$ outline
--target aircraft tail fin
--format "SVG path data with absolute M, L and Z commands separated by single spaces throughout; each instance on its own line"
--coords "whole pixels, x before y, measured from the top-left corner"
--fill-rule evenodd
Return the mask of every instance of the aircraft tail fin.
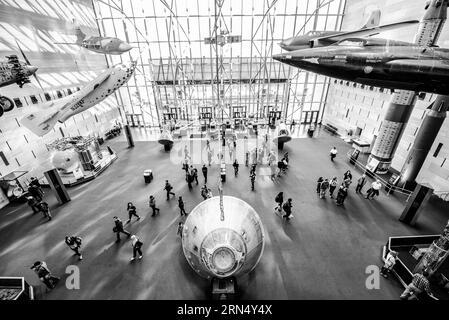
M 20 123 L 31 131 L 38 136 L 43 136 L 53 129 L 60 116 L 60 111 L 56 106 L 51 106 L 51 107 L 34 112 L 27 115 L 20 120 Z
M 379 26 L 380 23 L 381 13 L 380 9 L 373 9 L 375 10 L 371 10 L 368 17 L 365 22 L 362 26 L 361 29 L 365 29 Z
M 77 44 L 81 44 L 86 37 L 86 36 L 87 35 L 82 32 L 80 27 L 77 27 L 75 31 L 76 36 L 77 38 L 76 42 Z

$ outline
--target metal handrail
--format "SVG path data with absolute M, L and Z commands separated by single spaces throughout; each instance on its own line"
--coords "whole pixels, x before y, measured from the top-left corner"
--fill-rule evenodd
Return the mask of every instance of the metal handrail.
M 393 191 L 394 191 L 404 195 L 407 196 L 406 203 L 409 199 L 412 193 L 412 191 L 396 186 L 391 185 L 390 187 L 389 185 L 390 191 L 387 192 L 387 196 L 389 196 L 392 190 Z M 382 178 L 378 175 L 374 173 L 372 173 L 372 174 L 376 180 L 377 178 L 381 183 L 382 185 L 387 186 L 388 182 L 384 179 Z M 364 164 L 363 164 L 359 161 L 355 159 L 352 159 L 352 161 L 354 161 L 356 166 L 365 171 L 366 171 L 366 168 Z M 351 161 L 351 151 L 346 154 Z

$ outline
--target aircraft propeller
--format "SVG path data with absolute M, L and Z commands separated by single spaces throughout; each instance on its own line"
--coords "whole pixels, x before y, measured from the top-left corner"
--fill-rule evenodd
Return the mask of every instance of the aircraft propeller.
M 31 66 L 31 64 L 30 62 L 24 53 L 17 41 L 16 39 L 16 43 L 25 61 L 28 66 Z M 41 83 L 39 79 L 36 74 L 37 73 L 33 73 L 33 76 L 38 84 L 42 91 L 44 91 Z

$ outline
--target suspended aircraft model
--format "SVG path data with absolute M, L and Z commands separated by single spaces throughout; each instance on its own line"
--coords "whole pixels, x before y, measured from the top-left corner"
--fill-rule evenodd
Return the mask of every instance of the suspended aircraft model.
M 377 38 L 348 38 L 337 43 L 326 47 L 305 49 L 274 55 L 272 59 L 312 72 L 335 78 L 359 83 L 372 86 L 421 92 L 427 92 L 445 95 L 449 95 L 449 49 L 434 47 L 425 47 L 410 43 Z
M 0 87 L 7 86 L 16 83 L 21 89 L 24 84 L 30 83 L 29 76 L 34 76 L 39 85 L 42 87 L 35 73 L 38 69 L 38 67 L 31 65 L 29 61 L 22 50 L 18 44 L 17 44 L 25 61 L 25 62 L 19 60 L 17 55 L 12 55 L 6 56 L 6 60 L 0 60 Z M 14 104 L 11 99 L 5 96 L 0 96 L 0 118 L 4 112 L 9 112 L 14 108 Z
M 281 48 L 287 51 L 292 51 L 301 49 L 321 47 L 330 45 L 349 37 L 367 37 L 379 34 L 381 32 L 392 30 L 402 27 L 411 26 L 420 22 L 417 20 L 411 20 L 395 23 L 379 26 L 379 23 L 381 14 L 380 10 L 373 10 L 371 13 L 366 22 L 359 30 L 351 31 L 310 31 L 305 35 L 289 38 L 279 43 Z
M 58 121 L 62 123 L 71 117 L 92 107 L 106 98 L 127 82 L 135 70 L 137 62 L 133 61 L 129 65 L 119 64 L 110 68 L 93 80 L 88 83 L 80 90 L 66 97 L 38 106 L 38 110 L 29 114 L 20 120 L 22 124 L 37 135 L 42 136 L 48 133 L 55 125 Z
M 60 42 L 55 44 L 77 45 L 91 51 L 98 53 L 115 55 L 119 55 L 125 52 L 130 51 L 133 47 L 129 44 L 117 38 L 111 37 L 91 36 L 87 37 L 81 30 L 78 26 L 75 32 L 77 39 L 75 43 L 70 43 Z

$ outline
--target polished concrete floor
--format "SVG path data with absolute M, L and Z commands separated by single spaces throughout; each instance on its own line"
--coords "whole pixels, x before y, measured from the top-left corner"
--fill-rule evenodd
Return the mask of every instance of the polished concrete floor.
M 185 141 L 177 142 L 171 153 L 164 152 L 162 146 L 154 142 L 137 141 L 134 148 L 129 149 L 123 139 L 107 141 L 118 154 L 119 159 L 99 177 L 91 182 L 69 189 L 72 201 L 59 207 L 49 189 L 45 197 L 52 207 L 53 219 L 50 223 L 39 215 L 33 215 L 26 204 L 8 206 L 0 211 L 0 276 L 24 276 L 29 283 L 37 287 L 38 299 L 205 299 L 208 283 L 191 270 L 182 253 L 180 240 L 176 235 L 179 214 L 176 200 L 165 201 L 164 180 L 170 180 L 177 195 L 183 195 L 188 213 L 202 200 L 198 186 L 188 190 L 181 167 L 176 161 L 181 160 Z M 416 227 L 410 227 L 399 222 L 398 218 L 404 205 L 403 200 L 383 194 L 377 199 L 370 201 L 355 193 L 353 185 L 344 207 L 337 207 L 331 199 L 319 199 L 315 191 L 315 182 L 318 176 L 342 176 L 347 169 L 354 169 L 343 155 L 351 147 L 340 139 L 323 133 L 314 138 L 293 139 L 285 148 L 290 157 L 290 168 L 287 175 L 274 182 L 268 177 L 269 169 L 259 165 L 255 192 L 251 192 L 247 168 L 241 165 L 239 176 L 234 178 L 230 164 L 224 190 L 225 194 L 240 197 L 254 207 L 262 219 L 266 236 L 265 250 L 258 266 L 249 274 L 238 280 L 242 299 L 397 299 L 402 289 L 397 282 L 381 278 L 380 289 L 368 290 L 365 285 L 367 266 L 380 264 L 380 249 L 390 235 L 438 234 L 448 219 L 447 208 L 442 202 L 428 204 Z M 129 231 L 138 235 L 144 242 L 144 259 L 130 263 L 132 253 L 131 242 L 125 239 L 116 245 L 112 219 L 115 214 L 126 220 L 126 204 L 129 200 L 134 202 L 142 219 L 125 226 Z M 29 266 L 36 260 L 45 260 L 52 271 L 63 278 L 57 288 L 47 293 Z M 293 219 L 287 223 L 273 214 L 274 196 L 280 190 L 293 199 Z M 84 240 L 84 261 L 79 261 L 64 243 L 64 235 L 79 234 Z M 81 281 L 79 290 L 69 290 L 65 288 L 66 267 L 72 264 L 79 266 Z M 161 214 L 153 219 L 146 204 L 149 194 L 155 194 Z M 209 171 L 210 187 L 216 188 L 218 165 L 214 164 Z M 141 174 L 147 167 L 154 171 L 154 180 L 146 185 Z M 340 150 L 339 155 L 334 163 L 329 161 L 328 150 L 335 145 Z M 355 179 L 360 174 L 353 170 Z M 218 146 L 215 141 L 212 146 L 217 150 Z

